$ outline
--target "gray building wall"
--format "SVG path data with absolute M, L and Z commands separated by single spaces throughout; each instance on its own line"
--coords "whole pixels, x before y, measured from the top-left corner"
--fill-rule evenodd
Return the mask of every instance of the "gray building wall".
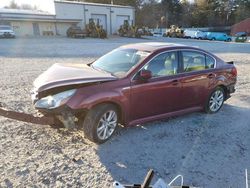
M 55 6 L 56 18 L 59 19 L 81 19 L 81 21 L 78 25 L 82 27 L 82 28 L 86 27 L 84 26 L 89 23 L 89 19 L 92 18 L 96 21 L 99 20 L 99 22 L 107 32 L 109 34 L 111 34 L 116 33 L 120 26 L 121 25 L 122 25 L 124 20 L 127 19 L 132 23 L 135 20 L 134 15 L 135 9 L 132 7 L 125 6 L 97 4 L 91 3 L 76 2 L 60 1 L 55 1 Z
M 120 26 L 123 24 L 124 20 L 128 20 L 132 23 L 134 20 L 135 11 L 133 7 L 125 6 L 113 5 L 97 4 L 93 3 L 61 1 L 55 0 L 55 15 L 41 12 L 37 11 L 27 10 L 3 9 L 0 9 L 0 24 L 7 24 L 12 26 L 17 36 L 40 36 L 44 35 L 49 32 L 57 35 L 66 36 L 66 31 L 71 25 L 76 24 L 83 28 L 89 23 L 89 19 L 93 18 L 96 23 L 99 22 L 107 32 L 108 34 L 112 34 L 116 33 Z

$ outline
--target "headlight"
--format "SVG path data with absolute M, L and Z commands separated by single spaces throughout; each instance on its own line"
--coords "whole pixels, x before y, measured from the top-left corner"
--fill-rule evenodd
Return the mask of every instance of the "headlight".
M 67 101 L 76 91 L 76 89 L 71 90 L 66 91 L 50 96 L 48 96 L 39 100 L 35 103 L 35 107 L 37 108 L 52 109 L 59 107 L 61 105 Z

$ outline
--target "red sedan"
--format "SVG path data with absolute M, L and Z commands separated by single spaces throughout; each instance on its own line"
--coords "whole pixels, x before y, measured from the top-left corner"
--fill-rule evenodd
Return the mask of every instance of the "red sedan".
M 181 45 L 165 43 L 139 43 L 120 47 L 103 56 L 94 62 L 88 65 L 80 64 L 55 64 L 35 80 L 34 87 L 33 100 L 36 108 L 41 112 L 47 116 L 53 116 L 58 119 L 67 127 L 80 127 L 84 132 L 87 138 L 96 143 L 102 143 L 108 140 L 113 134 L 118 124 L 119 123 L 125 126 L 132 126 L 147 122 L 169 117 L 202 110 L 208 113 L 215 113 L 219 111 L 223 104 L 235 90 L 235 86 L 237 77 L 237 71 L 232 62 L 225 62 L 216 56 L 208 52 L 198 48 Z

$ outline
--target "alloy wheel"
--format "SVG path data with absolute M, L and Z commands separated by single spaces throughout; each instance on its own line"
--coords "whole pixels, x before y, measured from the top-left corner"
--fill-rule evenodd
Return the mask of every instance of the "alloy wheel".
M 219 90 L 216 90 L 211 96 L 209 102 L 209 107 L 212 112 L 216 112 L 220 109 L 223 104 L 224 99 L 224 95 L 223 91 Z
M 109 138 L 111 136 L 115 129 L 117 125 L 117 119 L 118 121 L 117 113 L 115 111 L 111 110 L 106 112 L 105 112 L 101 118 L 100 119 L 97 128 L 97 135 L 100 140 L 105 140 Z

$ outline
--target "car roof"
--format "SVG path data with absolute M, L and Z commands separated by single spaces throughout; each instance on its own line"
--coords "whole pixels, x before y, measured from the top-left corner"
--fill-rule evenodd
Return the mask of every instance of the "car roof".
M 144 51 L 152 52 L 163 49 L 174 49 L 178 48 L 176 49 L 183 47 L 189 48 L 189 47 L 185 45 L 174 43 L 157 42 L 148 42 L 144 43 L 138 43 L 125 45 L 120 48 L 130 48 L 139 50 Z M 191 47 L 190 48 L 194 48 L 192 47 Z

